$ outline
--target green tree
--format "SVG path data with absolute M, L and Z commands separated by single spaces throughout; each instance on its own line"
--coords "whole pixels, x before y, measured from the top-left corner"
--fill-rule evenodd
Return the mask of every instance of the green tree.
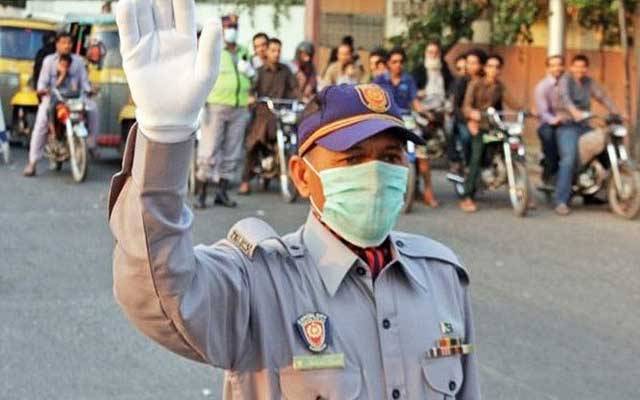
M 618 13 L 619 2 L 610 0 L 566 0 L 568 13 L 582 27 L 589 30 L 595 30 L 599 35 L 601 48 L 607 45 L 615 45 L 620 44 L 620 29 Z M 625 10 L 634 10 L 639 1 L 637 0 L 624 0 Z M 628 26 L 633 26 L 632 16 L 627 14 L 627 22 Z
M 406 49 L 410 61 L 415 62 L 421 57 L 425 44 L 431 39 L 436 38 L 440 40 L 446 52 L 462 39 L 472 40 L 473 34 L 472 22 L 481 19 L 487 19 L 491 24 L 491 43 L 495 45 L 510 44 L 518 42 L 532 42 L 530 28 L 540 15 L 543 8 L 540 1 L 507 0 L 427 0 L 420 12 L 406 15 L 406 20 L 408 28 L 404 34 L 391 38 L 392 44 L 402 46 Z

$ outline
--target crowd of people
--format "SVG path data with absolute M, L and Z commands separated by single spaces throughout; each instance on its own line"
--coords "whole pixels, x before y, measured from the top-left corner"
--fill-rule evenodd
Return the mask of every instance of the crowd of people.
M 403 113 L 422 112 L 435 101 L 452 105 L 448 118 L 447 157 L 451 171 L 465 175 L 464 194 L 459 207 L 466 212 L 476 212 L 478 207 L 475 201 L 484 147 L 483 137 L 489 128 L 485 113 L 488 108 L 521 110 L 524 106 L 517 101 L 501 78 L 504 61 L 502 57 L 475 47 L 456 58 L 451 72 L 440 43 L 436 39 L 426 44 L 423 58 L 412 71 L 407 71 L 407 56 L 402 48 L 376 48 L 369 51 L 367 69 L 354 46 L 353 37 L 347 36 L 332 50 L 326 68 L 319 72 L 314 64 L 315 48 L 311 42 L 301 42 L 296 49 L 294 60 L 288 64 L 281 61 L 282 41 L 261 31 L 253 36 L 251 51 L 238 43 L 239 19 L 232 14 L 222 17 L 224 46 L 220 62 L 219 76 L 201 113 L 201 137 L 197 151 L 196 190 L 195 208 L 206 208 L 209 186 L 215 186 L 214 204 L 235 208 L 236 203 L 229 194 L 230 182 L 242 171 L 238 195 L 249 195 L 261 149 L 275 137 L 276 117 L 259 98 L 294 99 L 306 104 L 324 87 L 343 84 L 376 84 L 383 87 Z M 583 119 L 584 112 L 590 111 L 592 98 L 604 104 L 611 113 L 619 113 L 615 105 L 597 82 L 588 76 L 589 58 L 579 54 L 571 60 L 570 71 L 565 73 L 563 55 L 555 55 L 547 59 L 548 74 L 535 89 L 535 101 L 540 120 L 539 136 L 544 154 L 543 184 L 555 188 L 555 211 L 562 216 L 568 214 L 579 136 L 590 129 Z M 84 59 L 71 53 L 71 36 L 61 32 L 50 47 L 53 52 L 35 65 L 39 71 L 36 88 L 42 99 L 31 141 L 29 161 L 24 171 L 25 176 L 35 176 L 37 162 L 42 156 L 55 100 L 50 100 L 55 90 L 91 90 Z M 416 148 L 416 167 L 422 186 L 422 199 L 425 205 L 436 209 L 439 204 L 431 184 L 431 169 L 425 146 Z M 91 139 L 96 131 L 97 109 L 89 106 L 89 132 Z

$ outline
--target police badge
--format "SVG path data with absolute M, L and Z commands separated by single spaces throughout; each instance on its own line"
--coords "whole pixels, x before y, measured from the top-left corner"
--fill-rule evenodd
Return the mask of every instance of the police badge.
M 329 321 L 327 316 L 318 312 L 313 313 L 308 313 L 303 315 L 296 320 L 295 327 L 300 337 L 311 352 L 320 353 L 324 351 L 331 342 L 329 330 Z

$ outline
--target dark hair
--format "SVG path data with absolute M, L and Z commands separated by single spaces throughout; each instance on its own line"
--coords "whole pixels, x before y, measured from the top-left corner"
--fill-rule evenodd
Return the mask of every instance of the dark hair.
M 341 41 L 341 44 L 347 45 L 353 49 L 354 47 L 354 40 L 352 36 L 348 35 L 346 36 L 344 36 Z
M 583 62 L 588 66 L 590 65 L 590 61 L 588 57 L 584 54 L 578 54 L 574 56 L 572 60 L 572 64 L 579 61 Z
M 500 55 L 493 53 L 495 54 L 490 54 L 487 58 L 487 62 L 492 59 L 496 60 L 500 63 L 500 67 L 504 66 L 504 60 Z
M 67 54 L 65 54 L 59 56 L 59 61 L 57 62 L 65 62 L 69 65 L 71 65 L 72 61 L 72 59 L 71 55 Z
M 369 58 L 376 56 L 380 57 L 382 60 L 386 61 L 387 55 L 387 51 L 382 47 L 375 47 L 370 51 Z
M 263 38 L 268 41 L 269 41 L 269 38 L 267 34 L 263 32 L 258 32 L 260 33 L 257 33 L 253 36 L 252 41 L 253 43 L 256 39 L 260 38 Z
M 268 39 L 268 45 L 275 44 L 276 44 L 281 47 L 282 47 L 282 43 L 278 38 L 274 37 Z
M 455 63 L 459 62 L 461 60 L 465 60 L 466 62 L 466 58 L 467 54 L 463 54 L 465 53 L 458 55 L 455 60 Z
M 66 38 L 72 39 L 72 35 L 69 32 L 65 31 L 60 31 L 56 34 L 55 41 L 57 44 L 61 39 Z
M 548 66 L 551 60 L 557 59 L 561 60 L 562 63 L 564 63 L 564 56 L 559 54 L 555 54 L 547 57 L 545 64 Z
M 477 48 L 476 48 L 469 50 L 465 55 L 465 57 L 473 56 L 477 58 L 483 66 L 486 63 L 487 59 L 487 54 L 484 50 Z
M 387 56 L 387 61 L 391 59 L 393 55 L 401 55 L 404 62 L 405 59 L 406 61 L 406 54 L 404 50 L 400 47 L 394 47 L 394 48 L 390 50 Z

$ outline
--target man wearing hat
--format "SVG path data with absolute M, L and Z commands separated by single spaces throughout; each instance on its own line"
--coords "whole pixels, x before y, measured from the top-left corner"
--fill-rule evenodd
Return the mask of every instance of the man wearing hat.
M 421 141 L 404 128 L 396 107 L 379 85 L 345 85 L 326 88 L 308 105 L 299 132 L 299 155 L 291 160 L 292 177 L 301 195 L 311 198 L 311 209 L 306 223 L 293 233 L 281 237 L 267 223 L 251 217 L 234 225 L 225 239 L 212 245 L 193 247 L 191 229 L 193 215 L 185 204 L 186 178 L 198 111 L 215 77 L 220 51 L 219 29 L 206 27 L 196 50 L 193 0 L 120 0 L 117 12 L 125 69 L 141 118 L 129 140 L 121 172 L 113 178 L 109 208 L 111 228 L 117 240 L 114 255 L 114 294 L 129 319 L 146 335 L 169 349 L 188 358 L 225 369 L 224 399 L 480 399 L 474 346 L 474 334 L 467 273 L 454 253 L 443 245 L 425 237 L 392 231 L 402 206 L 407 174 L 404 146 L 407 140 Z M 176 75 L 189 64 L 192 68 L 179 85 L 168 87 L 158 84 L 165 76 Z

